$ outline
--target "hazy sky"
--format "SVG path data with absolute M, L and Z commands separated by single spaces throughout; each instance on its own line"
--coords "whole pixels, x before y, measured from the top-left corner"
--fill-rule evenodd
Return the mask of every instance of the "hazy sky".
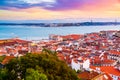
M 82 18 L 120 18 L 120 0 L 0 0 L 0 20 L 43 20 L 60 19 L 70 19 L 75 18 L 73 19 Z

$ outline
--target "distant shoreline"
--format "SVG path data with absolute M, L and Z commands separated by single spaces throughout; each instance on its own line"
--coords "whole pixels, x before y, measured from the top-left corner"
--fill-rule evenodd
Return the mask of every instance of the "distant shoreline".
M 43 39 L 49 38 L 49 35 L 54 34 L 61 35 L 76 34 L 84 34 L 94 32 L 96 32 L 110 30 L 120 30 L 120 25 L 115 25 L 117 26 L 113 25 L 109 25 L 103 26 L 105 25 L 101 26 L 72 26 L 56 27 L 49 27 L 33 26 L 29 26 L 19 25 L 15 26 L 9 25 L 1 25 L 0 28 L 0 37 L 1 39 L 6 38 L 13 38 L 17 37 L 28 40 L 37 40 L 42 38 Z
M 79 23 L 0 23 L 0 25 L 7 25 L 18 26 L 16 25 L 20 26 L 18 25 L 31 26 L 37 26 L 40 27 L 38 26 L 43 27 L 64 27 L 68 26 L 66 27 L 71 26 L 100 26 L 113 25 L 120 25 L 120 22 L 81 22 Z

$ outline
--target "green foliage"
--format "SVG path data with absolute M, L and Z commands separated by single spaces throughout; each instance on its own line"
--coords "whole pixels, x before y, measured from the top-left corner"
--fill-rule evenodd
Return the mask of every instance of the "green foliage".
M 6 66 L 6 68 L 8 71 L 8 79 L 10 80 L 47 80 L 48 77 L 48 80 L 76 80 L 78 79 L 77 76 L 76 72 L 74 71 L 69 67 L 68 67 L 66 63 L 58 59 L 56 55 L 52 54 L 55 53 L 48 50 L 46 52 L 45 50 L 40 54 L 30 54 L 32 53 L 26 54 L 26 55 L 19 58 L 14 59 L 9 62 Z M 7 80 L 7 79 L 3 79 L 6 80 Z
M 8 76 L 7 72 L 8 72 L 6 68 L 2 69 L 0 69 L 0 80 L 7 80 Z
M 81 73 L 82 71 L 81 70 L 77 70 L 77 73 Z
M 0 62 L 2 62 L 6 56 L 0 56 Z
M 42 73 L 39 73 L 37 69 L 36 71 L 33 69 L 27 69 L 26 73 L 25 80 L 48 80 L 46 75 Z
M 56 56 L 57 54 L 57 52 L 56 51 L 52 51 L 44 48 L 42 51 L 42 53 L 43 53 L 47 54 L 45 53 L 51 54 Z
M 42 73 L 41 72 L 39 80 L 48 80 L 46 75 Z

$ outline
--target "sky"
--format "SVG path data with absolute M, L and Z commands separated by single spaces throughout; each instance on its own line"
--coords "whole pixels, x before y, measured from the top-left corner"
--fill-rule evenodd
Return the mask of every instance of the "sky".
M 73 19 L 71 20 L 78 19 L 97 19 L 103 18 L 110 19 L 119 19 L 120 17 L 120 0 L 0 0 L 0 20 L 33 20 L 47 20 L 64 19 Z

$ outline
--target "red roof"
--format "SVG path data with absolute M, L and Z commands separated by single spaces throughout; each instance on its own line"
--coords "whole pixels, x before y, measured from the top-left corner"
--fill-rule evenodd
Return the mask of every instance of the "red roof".
M 17 39 L 10 39 L 0 40 L 0 44 L 1 46 L 4 45 L 12 45 L 18 43 L 30 43 L 30 41 L 23 40 L 19 39 L 15 38 Z
M 81 38 L 82 36 L 83 35 L 74 34 L 70 34 L 72 35 L 60 36 L 63 38 L 68 39 L 72 39 L 77 40 Z
M 78 73 L 78 77 L 86 80 L 90 80 L 99 75 L 97 72 L 83 72 L 79 74 Z
M 115 76 L 120 76 L 120 71 L 116 69 L 112 66 L 103 66 L 99 67 L 93 66 L 89 66 L 93 69 L 96 70 L 96 68 L 100 68 L 100 71 L 110 74 L 117 75 Z
M 14 42 L 21 43 L 30 43 L 31 41 L 22 40 L 20 39 L 13 39 Z
M 111 54 L 115 54 L 120 55 L 120 52 L 112 50 L 110 52 Z

